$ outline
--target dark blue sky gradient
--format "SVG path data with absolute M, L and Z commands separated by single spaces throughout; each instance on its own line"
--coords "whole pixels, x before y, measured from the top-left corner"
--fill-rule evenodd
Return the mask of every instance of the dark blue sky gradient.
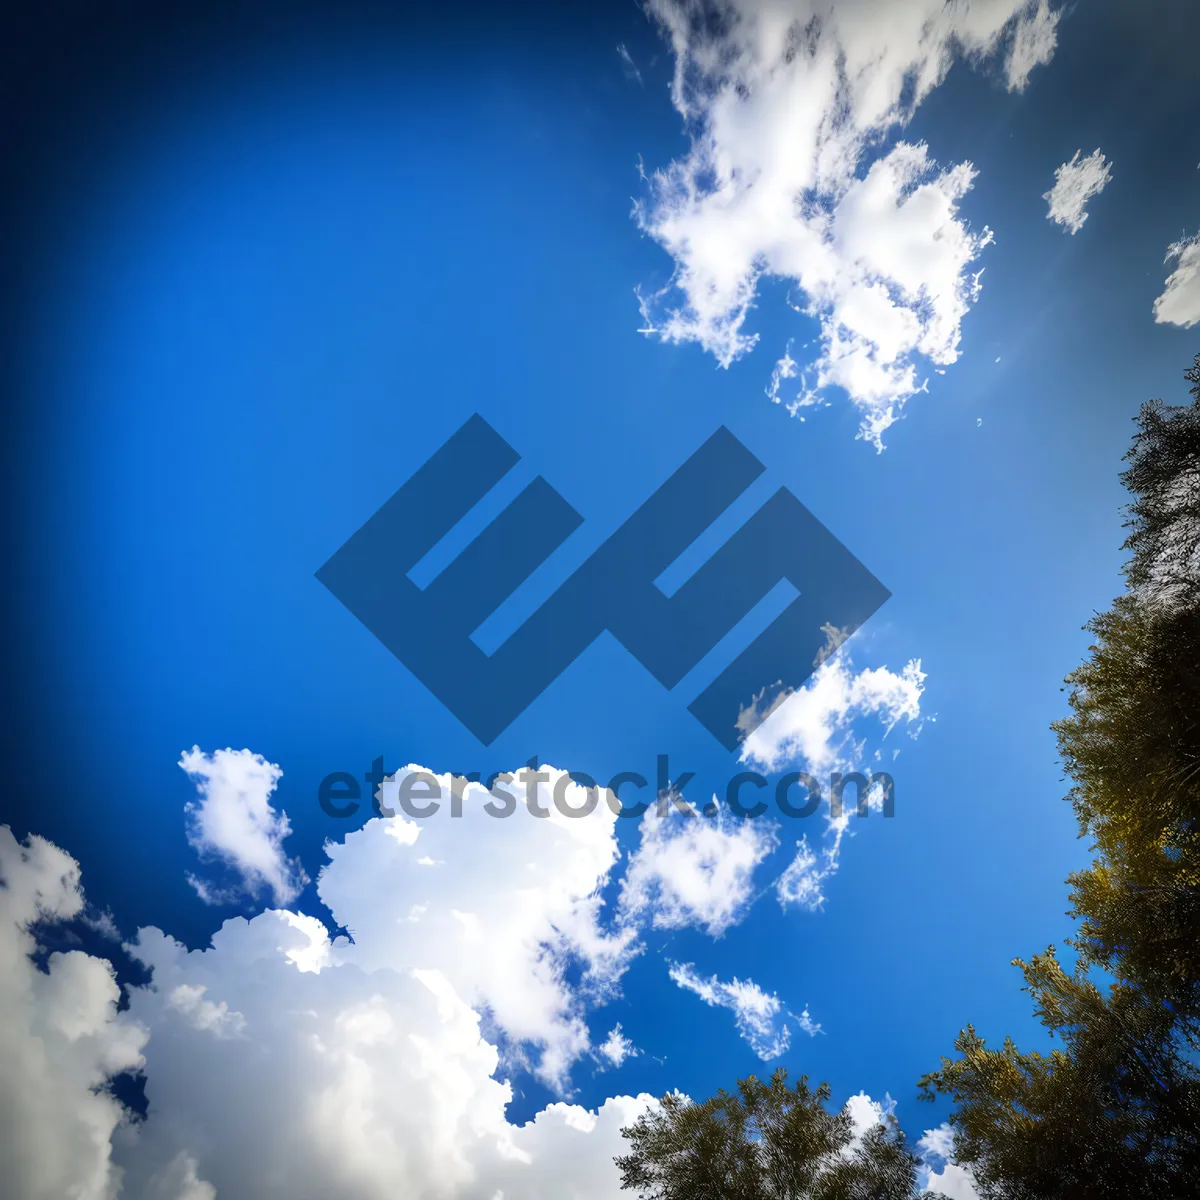
M 707 1093 L 761 1067 L 724 1014 L 669 984 L 663 956 L 750 978 L 824 1024 L 826 1036 L 795 1039 L 781 1065 L 831 1081 L 836 1095 L 891 1092 L 911 1133 L 937 1123 L 942 1111 L 914 1106 L 915 1082 L 970 1019 L 984 1036 L 1040 1041 L 1010 961 L 1067 936 L 1065 875 L 1083 861 L 1048 725 L 1065 710 L 1061 681 L 1087 648 L 1080 625 L 1119 590 L 1120 465 L 1138 403 L 1155 394 L 1179 402 L 1196 334 L 1152 323 L 1165 249 L 1200 218 L 1200 136 L 1195 118 L 1197 19 L 1186 4 L 1158 6 L 1160 23 L 1114 2 L 1078 9 L 1061 23 L 1057 56 L 1020 97 L 960 63 L 908 130 L 945 163 L 970 158 L 981 171 L 963 212 L 995 229 L 980 300 L 964 323 L 963 359 L 912 401 L 880 457 L 853 438 L 856 416 L 841 402 L 796 422 L 762 396 L 774 357 L 812 332 L 768 290 L 751 319 L 761 349 L 725 372 L 694 347 L 666 347 L 639 337 L 634 286 L 662 286 L 670 261 L 629 219 L 639 160 L 662 166 L 685 145 L 665 89 L 671 64 L 632 4 L 420 11 L 287 5 L 68 6 L 22 17 L 21 55 L 1 72 L 15 183 L 5 196 L 9 550 L 7 784 L 0 818 L 54 840 L 82 861 L 86 891 L 127 931 L 153 923 L 196 946 L 232 911 L 203 907 L 184 879 L 195 865 L 181 820 L 192 786 L 175 764 L 183 748 L 249 747 L 284 767 L 278 798 L 296 830 L 290 844 L 315 874 L 324 840 L 347 829 L 317 808 L 318 781 L 331 771 L 365 772 L 373 759 L 484 773 L 539 758 L 604 778 L 668 755 L 703 797 L 738 769 L 730 755 L 610 637 L 603 637 L 486 750 L 315 581 L 314 570 L 475 410 L 579 511 L 596 545 L 721 424 L 726 424 L 894 593 L 851 646 L 859 667 L 923 660 L 929 723 L 916 743 L 895 733 L 896 818 L 857 825 L 822 914 L 781 913 L 770 895 L 726 939 L 656 934 L 594 1029 L 619 1021 L 644 1054 L 616 1074 L 576 1078 L 587 1105 L 614 1091 Z M 1077 238 L 1046 222 L 1042 196 L 1060 162 L 1101 145 L 1115 173 Z M 547 1099 L 523 1078 L 519 1117 Z M 624 71 L 616 43 L 629 46 L 645 86 Z M 777 870 L 802 830 L 784 829 Z

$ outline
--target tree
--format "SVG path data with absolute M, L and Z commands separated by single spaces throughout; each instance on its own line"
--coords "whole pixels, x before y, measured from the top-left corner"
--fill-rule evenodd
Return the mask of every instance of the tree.
M 953 1096 L 957 1162 L 971 1168 L 987 1200 L 1081 1200 L 1148 1195 L 1165 1200 L 1200 1194 L 1200 359 L 1186 372 L 1194 401 L 1188 406 L 1143 405 L 1122 480 L 1130 492 L 1125 593 L 1086 626 L 1095 638 L 1087 660 L 1069 676 L 1071 715 L 1056 724 L 1060 753 L 1074 785 L 1068 797 L 1096 855 L 1090 867 L 1071 876 L 1071 914 L 1080 919 L 1075 966 L 1068 973 L 1051 948 L 1028 963 L 1016 959 L 1041 1021 L 1063 1045 L 1048 1055 L 1020 1052 L 1011 1041 L 990 1050 L 969 1025 L 954 1044 L 959 1055 L 920 1081 L 927 1099 L 939 1092 Z
M 956 1038 L 957 1060 L 944 1059 L 941 1068 L 920 1080 L 926 1099 L 937 1091 L 952 1096 L 956 1163 L 972 1170 L 979 1193 L 988 1200 L 1120 1200 L 1143 1194 L 1159 1200 L 1200 1196 L 1200 1081 L 1175 1030 L 1175 1017 L 1167 1007 L 1151 1003 L 1134 987 L 1118 982 L 1105 989 L 1080 970 L 1066 972 L 1051 948 L 1028 963 L 1017 960 L 1044 1024 L 1064 1043 L 1048 1055 L 1019 1051 L 1010 1039 L 1000 1049 L 989 1048 L 970 1026 Z
M 832 1115 L 825 1107 L 831 1093 L 827 1083 L 811 1089 L 806 1076 L 789 1088 L 785 1071 L 779 1069 L 767 1084 L 751 1076 L 739 1082 L 737 1094 L 722 1092 L 700 1104 L 675 1094 L 663 1097 L 659 1111 L 647 1112 L 622 1132 L 630 1144 L 630 1153 L 616 1159 L 624 1189 L 635 1189 L 644 1200 L 907 1200 L 916 1195 L 917 1160 L 905 1149 L 903 1136 L 894 1123 L 876 1126 L 859 1138 L 847 1109 Z
M 1174 1005 L 1193 1033 L 1200 1010 L 1200 358 L 1186 374 L 1194 399 L 1192 405 L 1170 409 L 1157 400 L 1143 407 L 1123 481 L 1133 494 L 1126 546 L 1132 553 L 1125 570 L 1129 591 L 1087 626 L 1097 639 L 1089 660 L 1070 676 L 1072 716 L 1057 724 L 1060 752 L 1075 785 L 1070 794 L 1082 831 L 1094 839 L 1098 857 L 1089 869 L 1072 876 L 1072 913 L 1082 919 L 1078 947 L 1087 961 L 1141 986 L 1152 998 Z
M 1130 463 L 1121 480 L 1134 496 L 1127 525 L 1132 531 L 1123 547 L 1133 552 L 1125 573 L 1130 588 L 1150 602 L 1169 611 L 1200 605 L 1200 389 L 1200 354 L 1196 355 L 1193 366 L 1183 373 L 1191 384 L 1192 404 L 1172 408 L 1155 399 L 1143 406 L 1138 418 L 1139 430 L 1126 460 Z

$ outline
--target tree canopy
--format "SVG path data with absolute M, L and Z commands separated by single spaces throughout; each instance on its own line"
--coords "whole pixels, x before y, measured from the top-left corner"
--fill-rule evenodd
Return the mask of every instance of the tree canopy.
M 645 1200 L 907 1200 L 916 1195 L 917 1159 L 908 1151 L 895 1121 L 858 1132 L 848 1110 L 831 1113 L 825 1108 L 831 1092 L 826 1083 L 811 1089 L 805 1076 L 789 1087 L 786 1072 L 779 1070 L 768 1084 L 751 1076 L 739 1082 L 736 1094 L 722 1092 L 700 1104 L 675 1094 L 665 1096 L 658 1111 L 647 1112 L 623 1132 L 631 1147 L 628 1154 L 617 1159 L 624 1189 L 634 1189 Z
M 959 1056 L 921 1080 L 927 1096 L 941 1092 L 953 1097 L 957 1161 L 970 1167 L 986 1200 L 1078 1200 L 1145 1195 L 1162 1199 L 1200 1196 L 1200 570 L 1200 360 L 1186 372 L 1194 401 L 1175 408 L 1154 400 L 1142 407 L 1122 480 L 1130 492 L 1125 593 L 1086 626 L 1095 639 L 1086 661 L 1069 676 L 1071 714 L 1056 724 L 1060 752 L 1073 786 L 1068 797 L 1096 856 L 1088 868 L 1071 876 L 1071 913 L 1080 921 L 1072 970 L 1065 969 L 1052 947 L 1027 963 L 1016 959 L 1041 1021 L 1063 1045 L 1048 1055 L 1019 1051 L 1011 1041 L 990 1049 L 969 1025 L 954 1044 Z

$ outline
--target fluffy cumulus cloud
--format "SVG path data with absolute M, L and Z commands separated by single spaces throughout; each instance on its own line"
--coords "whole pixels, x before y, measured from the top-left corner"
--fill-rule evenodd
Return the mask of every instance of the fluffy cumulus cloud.
M 864 1091 L 850 1097 L 845 1107 L 852 1120 L 856 1143 L 877 1124 L 888 1124 L 894 1117 L 895 1103 L 887 1093 L 882 1103 L 874 1100 Z
M 145 1053 L 149 1119 L 127 1130 L 116 1150 L 133 1196 L 168 1200 L 161 1180 L 174 1181 L 182 1167 L 221 1196 L 495 1197 L 609 1197 L 613 1191 L 611 1156 L 621 1147 L 619 1128 L 650 1099 L 616 1098 L 593 1113 L 567 1103 L 550 1106 L 529 1126 L 511 1126 L 505 1116 L 511 1086 L 496 1077 L 501 1053 L 482 1033 L 480 1018 L 439 969 L 358 966 L 344 940 L 331 941 L 320 922 L 279 911 L 226 922 L 207 950 L 190 951 L 157 930 L 141 930 L 134 951 L 153 972 L 154 987 L 134 990 L 130 1014 L 152 1031 Z M 229 1037 L 179 1011 L 170 999 L 183 987 L 197 989 L 239 1016 L 239 1032 Z
M 1168 247 L 1165 261 L 1168 265 L 1174 263 L 1174 269 L 1167 279 L 1162 294 L 1155 300 L 1153 311 L 1156 322 L 1190 328 L 1200 323 L 1200 232 L 1189 238 L 1184 238 Z
M 833 811 L 832 776 L 866 772 L 868 779 L 883 759 L 881 748 L 868 749 L 872 738 L 882 742 L 900 725 L 914 738 L 922 728 L 921 703 L 926 677 L 919 660 L 912 660 L 898 673 L 884 667 L 856 670 L 845 647 L 824 660 L 803 688 L 780 700 L 742 744 L 742 761 L 772 773 L 794 765 L 810 776 L 808 800 L 817 799 L 824 807 L 826 822 L 824 841 L 815 849 L 806 836 L 797 843 L 795 855 L 775 883 L 779 904 L 817 910 L 825 904 L 825 883 L 837 870 L 843 844 L 859 802 L 857 790 L 848 783 L 844 805 Z M 867 811 L 881 809 L 888 793 L 882 780 L 866 791 Z M 801 808 L 807 799 L 799 789 L 790 803 Z
M 298 861 L 289 859 L 282 846 L 291 829 L 286 813 L 276 811 L 270 801 L 283 771 L 249 750 L 222 749 L 207 755 L 195 747 L 182 755 L 179 765 L 197 785 L 197 800 L 188 806 L 188 840 L 203 858 L 218 860 L 229 869 L 236 882 L 220 888 L 198 877 L 188 878 L 204 902 L 221 903 L 267 891 L 279 906 L 293 901 L 308 881 Z
M 66 919 L 83 913 L 78 867 L 66 854 L 34 838 L 23 850 L 4 829 L 0 841 L 4 1010 L 2 1104 L 4 1195 L 89 1200 L 203 1200 L 248 1195 L 468 1198 L 610 1200 L 619 1191 L 612 1159 L 623 1148 L 619 1131 L 653 1100 L 617 1095 L 592 1112 L 570 1103 L 553 1103 L 522 1127 L 507 1121 L 510 1070 L 525 1066 L 562 1091 L 568 1087 L 567 1070 L 591 1050 L 583 1007 L 603 1000 L 635 950 L 633 930 L 602 932 L 598 893 L 617 857 L 611 810 L 572 819 L 553 803 L 556 784 L 564 808 L 585 808 L 588 795 L 552 768 L 523 795 L 548 815 L 497 820 L 482 809 L 497 800 L 483 789 L 409 768 L 387 782 L 379 795 L 385 810 L 396 805 L 408 779 L 412 798 L 438 794 L 444 811 L 418 822 L 401 815 L 376 818 L 329 850 L 317 887 L 334 925 L 353 934 L 334 938 L 321 920 L 282 908 L 225 921 L 206 948 L 190 950 L 160 929 L 142 928 L 126 949 L 149 971 L 150 983 L 130 988 L 128 1010 L 117 1013 L 118 989 L 109 963 L 80 953 L 52 956 L 45 972 L 35 965 L 34 921 Z M 148 1116 L 132 1122 L 104 1087 L 113 1074 L 134 1069 L 144 1072 Z M 614 1068 L 635 1052 L 617 1026 L 598 1049 Z M 278 769 L 257 759 L 254 770 L 275 779 Z M 195 771 L 202 794 L 210 776 Z
M 1101 192 L 1111 179 L 1111 166 L 1098 148 L 1085 158 L 1081 158 L 1081 151 L 1076 151 L 1071 160 L 1055 169 L 1055 185 L 1042 196 L 1048 203 L 1048 218 L 1063 226 L 1073 235 L 1082 228 L 1088 217 L 1086 207 L 1090 200 Z
M 790 1029 L 786 1020 L 790 1014 L 778 996 L 764 991 L 750 980 L 721 981 L 715 975 L 707 978 L 701 977 L 691 963 L 670 963 L 669 976 L 676 985 L 697 995 L 708 1005 L 727 1009 L 733 1013 L 738 1031 L 761 1060 L 770 1061 L 783 1055 L 790 1045 Z M 818 1025 L 805 1031 L 811 1033 L 820 1030 Z M 803 1016 L 808 1020 L 808 1013 L 806 1008 Z
M 412 791 L 408 803 L 424 809 L 423 791 L 436 788 L 441 809 L 418 822 L 398 817 L 373 821 L 326 848 L 331 860 L 318 879 L 317 892 L 337 923 L 353 932 L 354 944 L 339 951 L 343 959 L 369 971 L 398 966 L 437 970 L 467 1003 L 485 1009 L 511 1044 L 534 1048 L 533 1069 L 551 1086 L 562 1087 L 568 1070 L 590 1047 L 575 989 L 563 980 L 568 967 L 580 967 L 583 992 L 603 995 L 616 983 L 634 949 L 634 928 L 608 934 L 602 929 L 600 892 L 618 858 L 613 807 L 596 797 L 593 809 L 587 791 L 551 767 L 521 776 L 509 787 L 498 783 L 496 792 L 525 808 L 506 819 L 490 815 L 508 806 L 477 784 L 456 783 L 449 775 L 433 776 L 412 765 L 385 782 L 379 798 L 384 811 L 403 812 L 402 788 Z
M 926 1131 L 922 1138 L 917 1141 L 916 1151 L 924 1163 L 918 1179 L 919 1185 L 949 1200 L 979 1200 L 972 1172 L 956 1163 L 953 1129 L 947 1124 L 943 1124 L 935 1129 Z
M 1058 14 L 1043 0 L 916 0 L 905 4 L 876 0 L 850 5 L 827 0 L 651 0 L 650 6 L 674 52 L 673 100 L 692 137 L 689 152 L 649 177 L 649 194 L 634 209 L 640 227 L 670 254 L 675 270 L 666 288 L 640 297 L 646 332 L 670 342 L 697 342 L 726 367 L 756 345 L 745 324 L 765 276 L 788 282 L 794 304 L 820 322 L 819 349 L 803 371 L 788 352 L 777 364 L 768 393 L 794 411 L 822 401 L 827 387 L 842 388 L 861 412 L 860 435 L 877 445 L 908 399 L 924 387 L 923 362 L 941 368 L 958 360 L 962 320 L 978 293 L 980 272 L 973 266 L 992 234 L 970 229 L 958 209 L 976 174 L 970 162 L 940 166 L 924 143 L 888 142 L 949 71 L 956 56 L 997 60 L 1009 90 L 1023 90 L 1033 68 L 1054 54 Z M 792 378 L 800 384 L 792 400 L 784 394 L 783 383 Z
M 111 1137 L 124 1121 L 122 1106 L 104 1088 L 114 1074 L 141 1067 L 146 1033 L 130 1016 L 117 1012 L 119 989 L 109 962 L 79 951 L 51 954 L 42 971 L 32 959 L 38 948 L 32 928 L 40 922 L 62 922 L 82 915 L 84 908 L 78 864 L 58 848 L 34 836 L 22 847 L 6 826 L 0 826 L 0 1075 L 0 1194 L 22 1200 L 107 1199 L 120 1185 L 120 1174 L 110 1158 Z
M 742 918 L 755 893 L 754 872 L 777 845 L 777 827 L 763 820 L 730 821 L 725 810 L 718 807 L 714 817 L 702 817 L 681 804 L 671 803 L 658 811 L 650 808 L 642 818 L 639 845 L 632 855 L 622 878 L 619 907 L 626 922 L 637 922 L 648 915 L 654 927 L 670 929 L 694 925 L 717 937 Z
M 227 920 L 204 948 L 190 949 L 156 927 L 141 928 L 124 949 L 148 972 L 148 982 L 130 985 L 124 1010 L 111 963 L 79 951 L 44 955 L 37 932 L 56 922 L 95 923 L 86 909 L 76 862 L 36 836 L 22 846 L 0 826 L 0 1001 L 6 1016 L 0 1046 L 0 1191 L 21 1200 L 212 1200 L 240 1196 L 415 1198 L 438 1200 L 615 1200 L 620 1188 L 612 1158 L 625 1148 L 619 1131 L 656 1102 L 649 1096 L 614 1095 L 593 1111 L 565 1101 L 550 1104 L 523 1126 L 508 1121 L 509 1070 L 524 1066 L 565 1090 L 568 1068 L 585 1054 L 615 1070 L 638 1052 L 617 1025 L 593 1048 L 583 1019 L 585 1005 L 602 1003 L 639 947 L 627 918 L 603 923 L 599 895 L 617 856 L 612 811 L 599 806 L 583 821 L 566 813 L 587 808 L 587 793 L 552 768 L 522 793 L 545 817 L 497 820 L 483 807 L 499 799 L 480 787 L 409 767 L 385 783 L 378 799 L 385 812 L 409 799 L 444 806 L 424 820 L 382 815 L 328 850 L 316 887 L 340 936 L 315 917 L 279 908 Z M 812 1036 L 821 1031 L 806 1007 L 799 1016 L 750 980 L 703 978 L 688 964 L 670 966 L 675 983 L 733 1014 L 737 1029 L 764 1060 L 787 1049 L 790 1023 Z M 115 1075 L 132 1071 L 143 1075 L 148 1114 L 134 1120 L 108 1088 Z M 931 1181 L 951 1180 L 952 1164 L 931 1144 Z M 251 758 L 252 773 L 273 780 L 279 769 Z M 701 896 L 687 893 L 699 913 L 713 913 Z M 202 793 L 211 773 L 195 772 Z

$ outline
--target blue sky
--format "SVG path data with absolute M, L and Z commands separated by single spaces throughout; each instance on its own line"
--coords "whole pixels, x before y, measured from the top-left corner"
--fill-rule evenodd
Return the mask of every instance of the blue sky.
M 661 753 L 703 799 L 741 767 L 666 689 L 605 634 L 490 746 L 484 747 L 313 578 L 317 567 L 475 411 L 583 515 L 573 562 L 599 543 L 720 425 L 726 425 L 893 593 L 848 646 L 848 673 L 922 665 L 919 718 L 839 717 L 834 731 L 881 752 L 896 780 L 896 817 L 853 820 L 819 912 L 781 906 L 772 888 L 802 833 L 825 845 L 820 821 L 780 829 L 778 848 L 755 867 L 752 904 L 715 937 L 693 923 L 662 930 L 643 914 L 638 944 L 606 1003 L 579 1001 L 594 1047 L 618 1022 L 639 1053 L 617 1068 L 582 1053 L 557 1088 L 514 1049 L 498 1071 L 514 1085 L 509 1120 L 521 1124 L 563 1094 L 589 1110 L 615 1095 L 709 1092 L 776 1065 L 831 1081 L 836 1099 L 889 1093 L 913 1138 L 946 1115 L 915 1103 L 916 1082 L 970 1020 L 984 1036 L 1042 1044 L 1010 961 L 1068 937 L 1065 875 L 1083 862 L 1048 725 L 1065 711 L 1061 680 L 1087 649 L 1081 625 L 1120 589 L 1120 463 L 1138 404 L 1155 394 L 1178 400 L 1196 330 L 1154 319 L 1169 246 L 1200 231 L 1200 142 L 1189 84 L 1198 19 L 1182 5 L 1152 5 L 1135 19 L 1112 3 L 1063 12 L 1053 53 L 1011 91 L 1002 47 L 975 64 L 958 60 L 910 117 L 871 138 L 850 175 L 859 179 L 898 142 L 926 143 L 937 172 L 969 160 L 978 172 L 955 208 L 955 229 L 995 236 L 968 265 L 982 287 L 958 318 L 957 362 L 913 354 L 918 390 L 876 446 L 857 436 L 865 409 L 834 384 L 795 417 L 765 389 L 787 347 L 800 369 L 820 369 L 820 321 L 793 308 L 812 294 L 768 265 L 742 327 L 759 342 L 724 369 L 702 338 L 671 345 L 647 328 L 637 300 L 669 285 L 675 269 L 647 173 L 685 159 L 694 142 L 668 92 L 675 56 L 664 34 L 635 7 L 614 3 L 573 20 L 529 11 L 504 31 L 485 19 L 311 18 L 279 38 L 220 30 L 197 51 L 177 29 L 122 88 L 76 104 L 41 160 L 18 377 L 21 408 L 9 468 L 21 585 L 14 607 L 9 783 L 2 816 L 18 836 L 37 832 L 79 860 L 88 900 L 110 913 L 124 936 L 151 925 L 200 948 L 227 918 L 261 911 L 269 895 L 205 905 L 187 876 L 221 874 L 189 845 L 184 808 L 198 793 L 177 762 L 186 749 L 248 748 L 284 771 L 270 802 L 291 821 L 286 850 L 315 878 L 326 839 L 343 840 L 368 814 L 335 821 L 316 802 L 322 776 L 416 763 L 439 772 L 514 769 L 530 757 L 604 778 L 624 769 L 650 776 Z M 699 976 L 747 980 L 823 1027 L 764 1063 L 724 1010 L 671 981 L 669 963 L 693 963 Z M 1112 173 L 1076 234 L 1046 218 L 1056 167 L 1100 147 Z M 746 146 L 777 117 L 764 106 L 740 125 Z M 614 831 L 626 863 L 640 839 L 632 820 Z M 328 918 L 311 884 L 289 907 Z M 737 240 L 720 218 L 691 227 L 704 236 Z M 613 915 L 625 866 L 616 865 L 603 892 Z M 805 765 L 785 747 L 770 776 Z

